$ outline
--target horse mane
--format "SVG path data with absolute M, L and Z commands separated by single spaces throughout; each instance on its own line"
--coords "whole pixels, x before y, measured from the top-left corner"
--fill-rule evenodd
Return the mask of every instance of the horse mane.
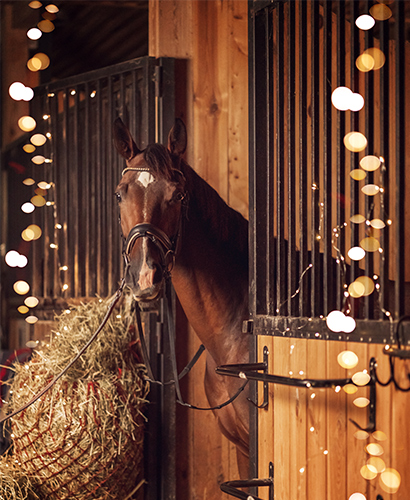
M 182 172 L 186 180 L 186 189 L 189 196 L 187 216 L 197 213 L 204 225 L 204 229 L 215 242 L 226 248 L 232 249 L 234 253 L 241 255 L 247 263 L 248 253 L 248 222 L 240 213 L 229 207 L 219 194 L 184 161 L 178 156 L 171 154 L 166 147 L 160 144 L 152 144 L 144 150 L 144 158 L 154 176 L 162 177 L 168 180 L 180 181 L 177 172 Z

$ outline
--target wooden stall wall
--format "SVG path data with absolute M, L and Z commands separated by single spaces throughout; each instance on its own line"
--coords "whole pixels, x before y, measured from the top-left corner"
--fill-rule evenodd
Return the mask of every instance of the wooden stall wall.
M 367 427 L 367 408 L 359 408 L 352 402 L 361 397 L 369 397 L 369 388 L 361 387 L 355 394 L 348 394 L 342 389 L 310 389 L 270 385 L 270 403 L 268 408 L 259 411 L 259 477 L 269 477 L 269 462 L 274 462 L 275 499 L 307 500 L 320 498 L 324 500 L 347 500 L 355 493 L 360 493 L 368 500 L 404 500 L 409 498 L 410 478 L 408 467 L 410 439 L 407 416 L 410 410 L 410 401 L 408 393 L 400 392 L 391 384 L 385 388 L 377 384 L 376 427 L 377 433 L 361 433 L 351 420 L 363 427 Z M 377 373 L 382 381 L 387 381 L 390 375 L 389 358 L 382 352 L 384 346 L 331 341 L 293 339 L 261 336 L 259 340 L 260 360 L 265 346 L 269 349 L 269 372 L 276 375 L 293 376 L 303 378 L 345 378 L 368 368 L 370 358 L 374 357 L 377 361 Z M 367 465 L 370 456 L 365 447 L 371 443 L 381 444 L 383 451 L 377 458 L 383 460 L 386 468 L 394 468 L 401 475 L 401 485 L 396 493 L 387 493 L 380 483 L 380 473 L 372 479 L 365 479 L 361 474 L 361 468 Z M 359 364 L 353 369 L 345 370 L 338 365 L 337 356 L 342 350 L 351 350 L 359 356 Z M 402 387 L 408 387 L 407 361 L 396 360 L 396 376 Z M 260 498 L 268 498 L 264 491 L 260 490 Z
M 248 207 L 248 71 L 247 48 L 247 2 L 243 0 L 223 0 L 208 1 L 186 0 L 151 0 L 149 6 L 149 55 L 157 57 L 165 56 L 178 58 L 186 63 L 186 70 L 176 82 L 176 87 L 186 88 L 186 100 L 180 108 L 180 114 L 185 120 L 188 130 L 188 142 L 187 161 L 203 178 L 209 182 L 230 205 L 247 217 Z M 210 500 L 229 497 L 218 490 L 221 481 L 239 478 L 234 447 L 221 435 L 212 412 L 198 412 L 184 408 L 178 408 L 177 429 L 177 500 L 192 499 Z M 207 405 L 203 386 L 204 358 L 188 376 L 183 389 L 186 395 L 186 400 L 196 405 Z M 181 366 L 192 357 L 199 344 L 195 334 L 189 327 L 182 316 L 178 321 L 178 355 Z

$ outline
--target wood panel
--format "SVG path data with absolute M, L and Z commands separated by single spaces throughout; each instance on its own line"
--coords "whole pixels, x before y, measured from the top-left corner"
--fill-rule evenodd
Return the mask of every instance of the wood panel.
M 186 109 L 178 109 L 179 115 L 183 117 L 187 125 L 188 137 L 187 161 L 204 179 L 208 181 L 231 206 L 247 217 L 248 211 L 248 113 L 247 48 L 247 0 L 184 1 L 176 0 L 149 0 L 149 55 L 157 57 L 166 56 L 187 60 L 187 82 L 180 82 L 187 88 Z M 201 412 L 179 408 L 177 421 L 178 459 L 177 500 L 229 498 L 218 489 L 220 482 L 239 478 L 234 447 L 221 433 L 211 412 Z M 207 406 L 203 383 L 204 375 L 204 360 L 201 360 L 184 382 L 183 389 L 186 399 L 193 404 Z M 195 334 L 180 315 L 181 339 L 178 346 L 178 361 L 181 366 L 191 358 L 199 344 Z
M 410 475 L 408 469 L 410 436 L 408 427 L 409 399 L 408 393 L 402 392 L 389 385 L 385 387 L 377 384 L 376 430 L 384 433 L 385 439 L 381 440 L 371 433 L 364 439 L 357 435 L 357 428 L 350 419 L 365 427 L 368 421 L 367 409 L 358 407 L 352 402 L 359 397 L 369 397 L 369 388 L 360 386 L 355 394 L 347 394 L 341 388 L 316 390 L 291 388 L 270 384 L 270 400 L 268 408 L 259 411 L 259 477 L 267 477 L 269 460 L 275 464 L 275 498 L 306 500 L 320 498 L 324 500 L 347 500 L 354 493 L 362 493 L 367 500 L 397 500 L 408 498 Z M 381 381 L 387 381 L 390 376 L 389 358 L 384 354 L 382 345 L 281 338 L 260 336 L 258 340 L 259 361 L 263 359 L 263 346 L 269 346 L 269 372 L 273 374 L 304 378 L 340 378 L 349 377 L 359 371 L 367 370 L 372 356 L 377 360 L 377 374 Z M 363 479 L 360 471 L 370 457 L 365 448 L 368 443 L 379 443 L 383 449 L 382 457 L 386 468 L 395 468 L 401 474 L 401 485 L 397 493 L 388 493 L 380 486 L 380 473 L 372 480 Z M 344 350 L 350 350 L 356 353 L 359 359 L 357 366 L 346 371 L 337 363 L 337 355 Z M 409 386 L 409 361 L 396 360 L 396 378 L 403 388 Z M 259 494 L 261 498 L 268 499 L 267 493 L 261 490 Z

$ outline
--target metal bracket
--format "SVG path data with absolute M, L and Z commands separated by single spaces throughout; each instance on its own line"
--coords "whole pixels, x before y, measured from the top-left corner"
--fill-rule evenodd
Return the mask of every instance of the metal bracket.
M 273 464 L 271 461 L 269 464 L 269 478 L 263 479 L 236 480 L 224 482 L 220 486 L 221 491 L 229 495 L 240 499 L 247 500 L 263 500 L 258 497 L 242 491 L 237 488 L 265 487 L 269 487 L 269 500 L 274 500 L 274 469 Z
M 268 404 L 268 397 L 269 395 L 267 385 L 269 383 L 298 387 L 313 388 L 331 388 L 342 387 L 351 384 L 355 385 L 351 378 L 337 379 L 302 379 L 273 375 L 268 373 L 268 350 L 265 345 L 264 352 L 264 361 L 260 363 L 238 364 L 222 365 L 216 368 L 216 373 L 227 376 L 236 377 L 247 380 L 252 380 L 259 381 L 264 383 L 264 401 L 260 407 L 265 409 Z M 377 364 L 375 358 L 372 357 L 369 364 L 370 381 L 366 384 L 370 387 L 370 392 L 369 397 L 370 401 L 369 408 L 369 417 L 367 427 L 362 427 L 354 421 L 350 419 L 353 424 L 358 428 L 365 431 L 370 432 L 374 431 L 376 427 L 376 368 Z M 258 370 L 263 370 L 263 373 L 258 373 Z

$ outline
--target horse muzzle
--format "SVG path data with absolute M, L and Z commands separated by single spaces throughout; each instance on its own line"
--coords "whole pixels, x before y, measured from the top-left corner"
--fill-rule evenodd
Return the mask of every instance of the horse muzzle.
M 130 231 L 126 240 L 125 240 L 123 253 L 125 262 L 125 283 L 132 291 L 135 300 L 140 301 L 151 301 L 157 299 L 161 291 L 164 278 L 168 276 L 173 266 L 175 253 L 174 244 L 163 231 L 148 223 L 141 223 L 133 227 Z M 131 252 L 136 242 L 140 238 L 146 238 L 153 243 L 158 251 L 158 260 L 148 259 L 144 255 L 140 266 L 131 257 Z

